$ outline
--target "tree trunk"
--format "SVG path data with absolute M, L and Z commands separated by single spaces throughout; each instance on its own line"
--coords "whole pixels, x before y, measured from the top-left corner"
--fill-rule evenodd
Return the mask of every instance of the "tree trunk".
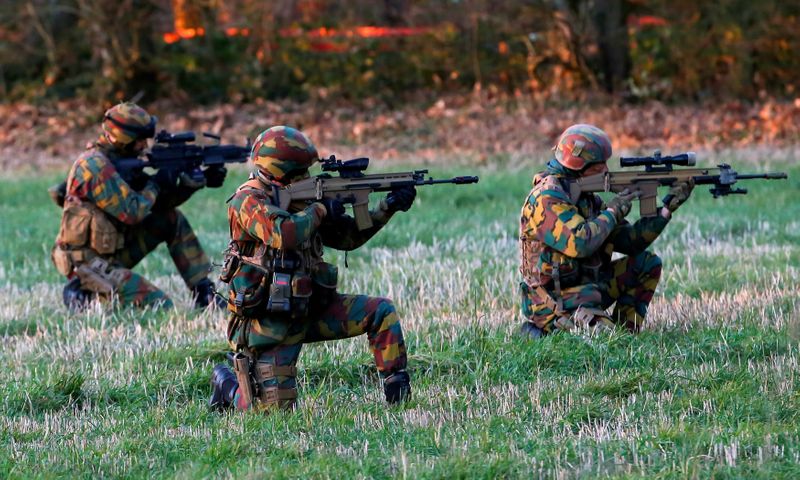
M 631 63 L 629 52 L 629 42 L 627 28 L 625 23 L 627 12 L 627 2 L 623 0 L 595 0 L 594 21 L 598 36 L 598 45 L 600 50 L 602 78 L 603 85 L 609 93 L 619 93 L 626 90 L 626 83 L 630 73 Z

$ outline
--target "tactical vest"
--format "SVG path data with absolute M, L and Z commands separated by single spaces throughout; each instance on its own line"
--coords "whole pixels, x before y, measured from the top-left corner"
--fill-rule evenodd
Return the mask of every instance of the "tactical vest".
M 314 232 L 311 238 L 307 240 L 297 249 L 290 250 L 272 248 L 259 241 L 243 241 L 232 239 L 226 250 L 220 281 L 229 284 L 228 309 L 238 317 L 254 319 L 275 315 L 287 318 L 301 318 L 307 315 L 313 292 L 316 301 L 324 302 L 337 290 L 338 270 L 336 266 L 323 261 L 323 241 L 320 232 Z M 273 205 L 277 205 L 274 187 L 266 184 L 257 178 L 251 178 L 237 189 L 237 193 L 249 189 L 263 192 Z
M 111 258 L 116 251 L 123 247 L 124 238 L 108 215 L 91 202 L 84 201 L 68 192 L 64 200 L 60 229 L 50 257 L 60 274 L 67 276 L 71 275 L 75 268 L 96 257 Z M 67 179 L 68 189 L 72 182 L 76 167 L 74 164 Z

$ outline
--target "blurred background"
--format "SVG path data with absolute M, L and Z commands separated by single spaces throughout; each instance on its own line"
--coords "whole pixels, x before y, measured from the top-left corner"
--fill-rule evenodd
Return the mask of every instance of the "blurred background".
M 595 121 L 605 126 L 624 149 L 692 143 L 685 148 L 795 143 L 800 137 L 800 2 L 732 0 L 708 1 L 670 0 L 351 0 L 4 0 L 0 9 L 0 140 L 5 158 L 13 151 L 53 157 L 75 148 L 69 133 L 94 125 L 105 108 L 119 101 L 136 97 L 174 128 L 208 128 L 247 136 L 274 123 L 295 123 L 341 148 L 388 134 L 381 150 L 390 157 L 407 147 L 416 152 L 447 149 L 482 160 L 511 151 L 526 154 L 545 147 L 569 121 Z M 477 125 L 457 139 L 463 129 L 448 130 L 447 122 Z M 399 133 L 409 137 L 395 145 L 384 145 Z

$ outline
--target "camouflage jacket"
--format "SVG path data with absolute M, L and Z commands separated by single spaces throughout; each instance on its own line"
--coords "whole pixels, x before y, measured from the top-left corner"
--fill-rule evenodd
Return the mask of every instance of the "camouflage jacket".
M 264 269 L 270 270 L 270 259 L 280 256 L 296 255 L 302 261 L 298 269 L 310 274 L 314 283 L 330 289 L 336 289 L 338 272 L 335 266 L 325 263 L 322 259 L 324 246 L 346 251 L 355 249 L 362 245 L 378 232 L 392 218 L 383 200 L 371 213 L 374 226 L 360 232 L 353 218 L 347 215 L 333 223 L 325 222 L 326 210 L 321 203 L 291 205 L 288 212 L 276 206 L 273 198 L 275 186 L 262 183 L 258 178 L 252 177 L 229 199 L 228 214 L 231 239 L 230 248 L 236 249 L 241 256 L 249 261 L 261 265 L 262 269 L 246 263 L 239 264 L 229 283 L 230 301 L 234 302 L 237 292 L 243 292 L 247 297 L 246 302 L 255 305 L 266 301 L 266 291 L 259 293 L 259 286 L 268 285 L 270 279 L 265 277 Z
M 71 169 L 68 178 L 66 193 L 67 198 L 75 199 L 93 204 L 110 217 L 123 224 L 131 225 L 141 222 L 151 211 L 156 201 L 159 190 L 155 183 L 148 181 L 140 191 L 133 190 L 129 184 L 120 176 L 110 159 L 111 152 L 98 143 L 92 145 L 76 160 Z
M 533 180 L 533 187 L 523 204 L 520 219 L 521 273 L 525 282 L 530 286 L 548 286 L 557 272 L 562 288 L 598 281 L 603 272 L 607 272 L 613 252 L 633 254 L 643 251 L 654 241 L 669 221 L 660 216 L 641 218 L 633 224 L 623 221 L 618 224 L 613 213 L 607 209 L 599 196 L 585 192 L 576 200 L 570 198 L 566 172 L 557 162 L 550 162 L 547 170 L 536 175 Z

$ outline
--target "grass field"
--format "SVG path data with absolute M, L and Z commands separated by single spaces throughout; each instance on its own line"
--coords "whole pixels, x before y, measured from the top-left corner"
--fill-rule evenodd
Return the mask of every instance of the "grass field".
M 61 477 L 194 477 L 517 478 L 635 477 L 660 478 L 797 478 L 800 474 L 800 201 L 800 166 L 781 166 L 791 177 L 782 183 L 750 182 L 750 195 L 714 200 L 699 187 L 654 246 L 666 266 L 644 333 L 558 334 L 532 343 L 518 340 L 516 219 L 534 169 L 483 168 L 478 186 L 423 188 L 411 212 L 400 215 L 365 247 L 349 255 L 346 269 L 342 253 L 327 252 L 340 269 L 341 291 L 390 296 L 396 302 L 406 331 L 415 398 L 403 408 L 386 408 L 365 338 L 306 346 L 300 358 L 300 404 L 296 412 L 270 415 L 215 414 L 206 410 L 211 367 L 225 358 L 224 319 L 218 314 L 192 312 L 188 296 L 163 247 L 137 268 L 177 300 L 174 312 L 94 310 L 70 316 L 60 301 L 62 282 L 47 257 L 61 213 L 47 198 L 46 187 L 58 178 L 2 175 L 0 195 L 0 478 Z M 223 202 L 245 174 L 240 170 L 232 172 L 224 189 L 201 191 L 183 207 L 210 255 L 218 262 L 228 235 Z M 468 174 L 464 168 L 436 174 Z

